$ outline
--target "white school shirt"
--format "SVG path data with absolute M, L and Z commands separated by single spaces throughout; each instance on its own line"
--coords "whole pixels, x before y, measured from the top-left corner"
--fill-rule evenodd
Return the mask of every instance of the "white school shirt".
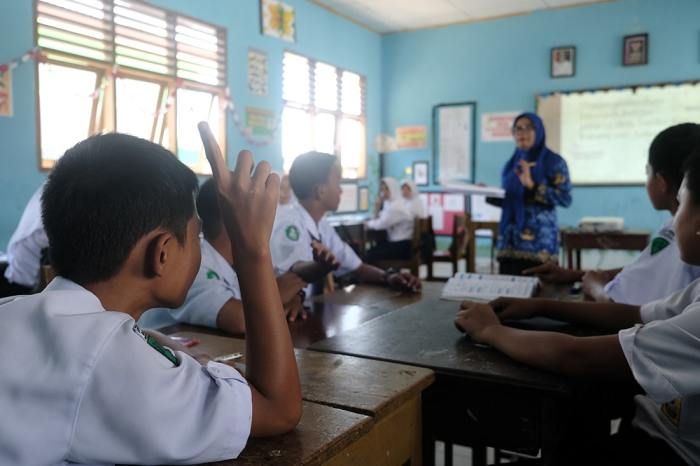
M 637 408 L 633 424 L 653 437 L 664 440 L 686 461 L 693 464 L 700 464 L 700 348 L 700 278 L 684 289 L 665 298 L 641 306 L 640 313 L 643 323 L 619 332 L 619 340 L 625 356 L 636 380 L 647 394 L 635 397 Z
M 225 303 L 232 299 L 241 300 L 240 288 L 236 273 L 233 268 L 219 252 L 205 239 L 201 239 L 201 262 L 199 270 L 182 306 L 176 309 L 159 308 L 147 310 L 141 317 L 138 323 L 141 328 L 157 329 L 178 323 L 186 323 L 216 328 L 218 314 Z
M 413 235 L 414 221 L 414 216 L 407 208 L 406 203 L 398 199 L 394 201 L 385 201 L 382 209 L 377 218 L 367 221 L 367 225 L 370 229 L 379 230 L 386 230 L 388 240 L 391 242 L 403 241 L 412 239 Z
M 16 229 L 13 234 L 8 244 L 7 256 L 8 266 L 5 272 L 5 277 L 9 282 L 33 288 L 38 284 L 40 267 L 41 251 L 49 245 L 41 217 L 41 195 L 43 191 L 44 183 L 34 193 L 27 204 Z
M 362 261 L 350 246 L 341 239 L 333 228 L 324 217 L 316 224 L 304 207 L 298 203 L 294 203 L 290 207 L 278 212 L 274 224 L 270 242 L 271 255 L 276 274 L 280 275 L 290 270 L 295 263 L 301 261 L 313 261 L 313 255 L 311 245 L 312 239 L 318 240 L 333 253 L 341 266 L 333 273 L 338 276 L 354 271 L 362 265 Z
M 0 465 L 65 465 L 75 463 L 98 465 L 119 463 L 138 464 L 180 464 L 210 462 L 237 457 L 245 445 L 250 432 L 252 416 L 251 391 L 244 378 L 232 367 L 212 362 L 205 367 L 186 354 L 150 346 L 130 316 L 122 312 L 106 311 L 96 296 L 72 281 L 57 276 L 40 294 L 10 298 L 0 301 L 0 327 L 13 330 L 4 332 L 0 343 L 0 415 Z M 178 359 L 177 366 L 160 351 Z
M 675 233 L 672 226 L 673 219 L 669 219 L 663 226 L 648 245 L 633 262 L 624 267 L 604 288 L 609 298 L 616 302 L 634 305 L 641 305 L 667 296 L 686 287 L 694 280 L 700 277 L 700 267 L 687 264 L 681 260 Z

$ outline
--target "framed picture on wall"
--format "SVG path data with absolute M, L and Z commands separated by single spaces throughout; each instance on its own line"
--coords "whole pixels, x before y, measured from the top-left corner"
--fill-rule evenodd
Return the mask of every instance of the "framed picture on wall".
M 624 37 L 623 42 L 623 66 L 631 66 L 644 65 L 648 64 L 648 50 L 649 42 L 648 33 L 643 34 L 629 35 Z
M 555 78 L 572 77 L 575 75 L 576 53 L 576 47 L 572 46 L 561 46 L 559 47 L 555 47 L 551 49 L 550 58 L 550 77 Z
M 428 175 L 429 167 L 429 163 L 426 161 L 417 161 L 413 163 L 412 170 L 413 176 L 413 180 L 416 186 L 427 186 L 429 183 L 429 173 Z
M 457 180 L 473 182 L 475 170 L 475 136 L 476 102 L 459 102 L 453 103 L 439 104 L 433 107 L 432 118 L 433 128 L 433 153 L 432 176 L 435 184 L 440 184 L 440 180 Z

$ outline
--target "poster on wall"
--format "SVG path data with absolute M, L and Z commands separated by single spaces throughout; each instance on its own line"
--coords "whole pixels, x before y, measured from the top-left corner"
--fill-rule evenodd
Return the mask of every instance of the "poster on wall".
M 475 167 L 474 149 L 475 145 L 475 130 L 476 102 L 462 102 L 460 103 L 440 104 L 433 107 L 433 171 L 434 181 L 437 185 L 443 180 L 456 180 L 473 182 Z
M 12 92 L 12 85 L 11 70 L 7 67 L 4 69 L 0 69 L 0 116 L 12 117 L 13 113 Z
M 295 24 L 295 11 L 293 7 L 281 1 L 275 0 L 260 0 L 261 14 L 261 32 L 265 35 L 275 37 L 290 42 L 295 42 L 296 35 Z
M 340 202 L 336 211 L 337 213 L 341 213 L 354 212 L 358 210 L 358 200 L 359 194 L 358 185 L 354 183 L 341 183 L 341 187 L 342 191 Z
M 246 126 L 250 131 L 250 135 L 259 139 L 266 139 L 274 137 L 275 125 L 275 114 L 270 110 L 252 107 L 246 107 Z
M 523 112 L 512 111 L 510 112 L 488 113 L 483 113 L 481 117 L 481 142 L 510 142 L 513 140 L 512 133 L 512 126 L 515 118 Z
M 416 149 L 425 148 L 427 145 L 427 126 L 408 126 L 404 127 L 396 127 L 396 144 L 398 149 Z
M 268 61 L 266 53 L 250 48 L 248 49 L 248 89 L 253 95 L 262 96 L 267 95 L 268 89 Z

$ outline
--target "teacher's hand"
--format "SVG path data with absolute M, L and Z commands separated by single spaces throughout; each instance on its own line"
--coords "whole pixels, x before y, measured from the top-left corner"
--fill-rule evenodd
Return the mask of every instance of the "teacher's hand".
M 535 184 L 532 178 L 531 172 L 531 168 L 536 165 L 536 162 L 528 162 L 525 160 L 520 160 L 518 166 L 515 171 L 521 183 L 525 188 L 530 189 L 534 188 Z

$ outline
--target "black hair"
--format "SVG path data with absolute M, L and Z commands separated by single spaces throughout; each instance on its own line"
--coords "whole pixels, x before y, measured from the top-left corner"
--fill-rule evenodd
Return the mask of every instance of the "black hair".
M 200 187 L 197 199 L 197 211 L 201 220 L 202 226 L 202 231 L 206 239 L 212 240 L 218 236 L 222 230 L 223 225 L 218 203 L 216 186 L 213 178 L 208 178 Z
M 684 169 L 686 184 L 686 188 L 689 192 L 692 200 L 695 205 L 700 204 L 700 145 L 697 145 L 686 160 L 684 165 Z
M 299 200 L 308 199 L 314 195 L 318 186 L 326 183 L 331 172 L 333 166 L 339 163 L 337 156 L 325 153 L 312 151 L 299 155 L 292 164 L 289 174 L 289 181 L 294 193 Z
M 187 223 L 195 215 L 194 199 L 198 186 L 197 176 L 165 148 L 143 139 L 123 134 L 112 133 L 92 136 L 67 150 L 57 163 L 50 174 L 42 195 L 42 219 L 49 241 L 51 261 L 58 274 L 83 285 L 106 280 L 118 273 L 135 244 L 147 233 L 161 226 L 172 233 L 181 244 L 185 242 Z
M 665 129 L 654 138 L 649 149 L 648 162 L 654 173 L 660 174 L 670 185 L 673 194 L 677 193 L 683 179 L 683 171 L 684 163 L 693 149 L 700 144 L 700 125 L 693 123 L 682 123 Z

